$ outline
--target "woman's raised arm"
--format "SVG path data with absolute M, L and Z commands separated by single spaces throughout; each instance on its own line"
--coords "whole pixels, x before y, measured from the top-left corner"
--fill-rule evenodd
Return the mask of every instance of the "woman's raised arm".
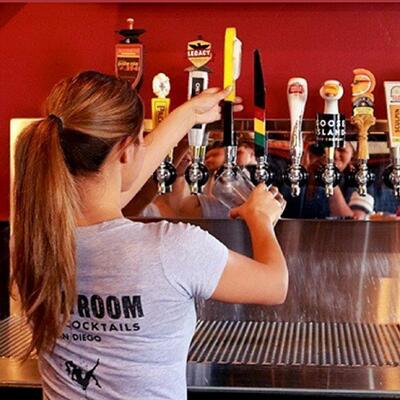
M 145 139 L 146 153 L 144 163 L 139 175 L 129 190 L 121 194 L 121 207 L 124 207 L 135 196 L 159 165 L 171 149 L 181 140 L 191 127 L 198 124 L 210 123 L 221 119 L 221 110 L 219 104 L 230 92 L 232 88 L 227 88 L 223 90 L 216 88 L 211 88 L 201 93 L 177 108 L 150 133 Z M 234 107 L 236 112 L 242 110 L 242 106 L 238 104 Z M 235 103 L 240 103 L 241 99 L 237 98 Z

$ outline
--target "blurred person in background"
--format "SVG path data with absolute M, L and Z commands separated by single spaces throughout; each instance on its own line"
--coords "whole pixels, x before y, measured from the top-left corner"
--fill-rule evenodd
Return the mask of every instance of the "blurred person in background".
M 306 185 L 302 189 L 299 197 L 295 198 L 291 196 L 289 187 L 285 184 L 281 189 L 288 204 L 283 217 L 290 218 L 321 219 L 330 218 L 354 218 L 354 213 L 353 206 L 356 211 L 357 218 L 361 219 L 364 218 L 373 211 L 373 198 L 369 195 L 365 198 L 360 198 L 353 187 L 348 187 L 343 175 L 339 184 L 334 187 L 333 196 L 327 198 L 325 194 L 324 187 L 318 186 L 315 177 L 316 172 L 324 165 L 325 159 L 325 154 L 324 149 L 309 141 L 305 141 L 305 148 L 303 156 L 302 164 L 307 170 L 309 175 L 309 179 Z M 350 142 L 345 142 L 345 146 L 335 150 L 335 165 L 341 173 L 346 173 L 351 164 L 351 161 L 354 154 L 354 149 Z

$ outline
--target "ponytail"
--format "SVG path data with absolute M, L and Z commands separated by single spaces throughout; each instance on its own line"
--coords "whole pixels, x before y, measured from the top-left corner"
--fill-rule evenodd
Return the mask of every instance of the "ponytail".
M 12 280 L 17 284 L 22 305 L 29 323 L 34 327 L 31 344 L 25 355 L 25 359 L 35 347 L 39 351 L 52 349 L 70 315 L 74 303 L 76 287 L 75 254 L 75 220 L 78 210 L 78 197 L 74 179 L 66 165 L 60 142 L 60 122 L 50 116 L 43 120 L 32 124 L 23 131 L 17 140 L 15 154 L 15 167 L 13 225 L 14 246 L 12 254 L 13 275 Z
M 100 173 L 101 167 L 114 145 L 126 137 L 137 137 L 141 130 L 144 111 L 141 99 L 127 81 L 93 71 L 87 71 L 61 81 L 55 85 L 45 104 L 46 119 L 33 123 L 23 131 L 17 140 L 15 154 L 15 174 L 13 203 L 13 245 L 11 258 L 13 269 L 12 283 L 16 284 L 24 311 L 32 329 L 32 342 L 24 358 L 35 348 L 38 352 L 51 351 L 69 318 L 76 298 L 76 250 L 75 240 L 76 220 L 80 212 L 77 182 Z

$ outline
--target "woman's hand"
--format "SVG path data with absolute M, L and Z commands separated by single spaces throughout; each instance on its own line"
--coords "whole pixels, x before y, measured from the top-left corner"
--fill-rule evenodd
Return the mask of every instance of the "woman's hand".
M 211 88 L 204 91 L 198 95 L 190 99 L 187 103 L 191 108 L 193 112 L 194 118 L 194 125 L 199 124 L 211 123 L 221 119 L 221 108 L 219 104 L 222 100 L 228 96 L 232 89 L 233 88 L 229 87 L 221 91 L 219 88 Z M 240 97 L 236 97 L 234 103 L 235 103 L 234 108 L 235 112 L 244 110 L 241 104 L 242 100 Z
M 235 218 L 240 217 L 246 221 L 246 223 L 251 223 L 256 220 L 265 219 L 273 225 L 275 225 L 285 208 L 286 202 L 275 186 L 271 187 L 268 191 L 265 184 L 261 182 L 253 191 L 245 203 L 238 207 L 231 209 L 230 214 L 231 218 Z

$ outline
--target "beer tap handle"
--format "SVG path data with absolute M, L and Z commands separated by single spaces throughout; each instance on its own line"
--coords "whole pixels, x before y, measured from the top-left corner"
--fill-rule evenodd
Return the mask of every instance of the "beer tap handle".
M 325 193 L 327 197 L 331 197 L 335 186 L 339 183 L 341 175 L 334 163 L 334 159 L 335 149 L 339 147 L 343 147 L 345 142 L 345 116 L 339 112 L 338 101 L 343 95 L 344 91 L 340 82 L 336 80 L 329 80 L 324 83 L 320 90 L 321 97 L 325 100 L 324 113 L 317 113 L 316 134 L 316 141 L 318 146 L 325 148 L 326 158 L 326 164 L 316 173 L 316 179 L 318 184 L 325 187 Z
M 292 197 L 296 197 L 300 195 L 301 187 L 307 182 L 308 176 L 307 172 L 301 164 L 303 152 L 302 122 L 308 93 L 307 82 L 304 78 L 292 78 L 288 81 L 287 90 L 287 95 L 290 114 L 291 125 L 290 140 L 290 146 L 291 164 L 287 170 L 283 177 L 285 182 L 291 187 L 291 193 Z
M 233 103 L 236 96 L 236 81 L 240 75 L 241 63 L 241 42 L 236 35 L 236 28 L 227 28 L 225 34 L 224 57 L 224 88 L 228 87 L 232 87 L 231 91 L 224 101 L 223 111 L 224 131 L 224 136 L 223 143 L 225 147 L 237 147 L 237 140 L 234 128 L 233 107 Z
M 188 131 L 188 139 L 192 154 L 192 161 L 185 171 L 185 178 L 190 188 L 191 194 L 197 194 L 202 193 L 203 187 L 208 180 L 209 175 L 207 167 L 204 164 L 204 142 L 207 137 L 205 124 L 198 124 Z M 188 91 L 188 99 L 192 98 L 208 88 L 208 79 L 210 70 L 206 65 L 212 56 L 211 49 L 211 43 L 204 41 L 200 35 L 197 40 L 188 43 L 187 52 L 188 59 L 193 65 L 185 70 L 189 72 Z
M 274 172 L 268 164 L 268 137 L 266 131 L 266 91 L 263 74 L 260 51 L 256 49 L 254 52 L 254 74 L 253 72 L 254 83 L 254 149 L 257 162 L 256 166 L 247 166 L 251 176 L 252 181 L 255 185 L 263 182 L 267 185 L 271 184 L 274 180 L 275 176 Z
M 387 109 L 388 125 L 388 146 L 390 147 L 392 163 L 386 170 L 384 174 L 384 179 L 387 186 L 393 189 L 396 197 L 400 197 L 400 82 L 393 81 L 395 82 L 384 82 L 385 93 Z
M 352 92 L 353 114 L 350 122 L 357 127 L 358 131 L 357 157 L 358 161 L 356 168 L 350 174 L 350 183 L 355 185 L 360 196 L 366 196 L 368 185 L 372 183 L 374 179 L 374 174 L 369 171 L 367 163 L 369 158 L 368 137 L 368 131 L 371 126 L 375 124 L 376 120 L 374 116 L 374 96 L 372 93 L 375 87 L 375 77 L 371 72 L 365 69 L 358 68 L 353 71 L 354 76 L 352 84 Z
M 129 24 L 127 28 L 117 31 L 117 33 L 123 37 L 115 47 L 115 74 L 117 77 L 131 82 L 132 87 L 139 90 L 143 81 L 143 74 L 144 54 L 143 45 L 140 40 L 141 35 L 146 32 L 144 29 L 133 28 L 134 22 L 134 18 L 129 18 L 125 21 Z
M 368 187 L 375 179 L 375 174 L 368 169 L 369 150 L 368 143 L 368 131 L 371 126 L 375 124 L 376 121 L 374 115 L 356 115 L 351 118 L 351 123 L 358 128 L 357 167 L 352 170 L 347 178 L 349 184 L 356 187 L 357 191 L 360 196 L 366 196 Z
M 225 32 L 224 55 L 224 88 L 231 86 L 232 90 L 225 100 L 223 109 L 224 127 L 225 164 L 217 171 L 215 177 L 215 183 L 212 189 L 213 195 L 222 203 L 229 208 L 237 206 L 243 203 L 255 187 L 245 173 L 244 175 L 236 163 L 237 149 L 236 134 L 234 130 L 233 108 L 233 104 L 235 97 L 235 82 L 238 78 L 240 73 L 241 43 L 236 36 L 236 28 L 227 28 Z
M 154 94 L 158 97 L 152 98 L 152 115 L 153 129 L 168 115 L 169 111 L 170 101 L 167 97 L 170 91 L 170 84 L 169 79 L 164 73 L 158 73 L 153 79 L 152 85 Z M 158 193 L 161 195 L 172 191 L 172 185 L 175 181 L 177 177 L 176 170 L 172 163 L 173 155 L 173 150 L 172 148 L 159 167 L 153 174 L 153 179 L 158 183 Z
M 267 146 L 266 125 L 265 121 L 266 115 L 266 90 L 264 81 L 260 54 L 259 50 L 255 50 L 254 53 L 254 124 L 254 136 L 255 154 L 256 158 L 262 157 L 266 156 L 268 151 Z
M 188 133 L 188 139 L 192 154 L 192 161 L 185 171 L 185 179 L 189 186 L 191 194 L 198 194 L 203 192 L 203 186 L 207 183 L 209 176 L 208 168 L 204 164 L 204 156 L 202 152 L 206 134 L 205 131 L 206 127 L 204 123 L 203 125 L 195 125 Z M 199 93 L 208 86 L 203 80 L 203 84 L 205 83 L 201 90 L 194 94 L 195 95 Z M 191 81 L 191 85 L 193 85 L 193 80 Z M 194 77 L 190 77 L 191 80 Z

